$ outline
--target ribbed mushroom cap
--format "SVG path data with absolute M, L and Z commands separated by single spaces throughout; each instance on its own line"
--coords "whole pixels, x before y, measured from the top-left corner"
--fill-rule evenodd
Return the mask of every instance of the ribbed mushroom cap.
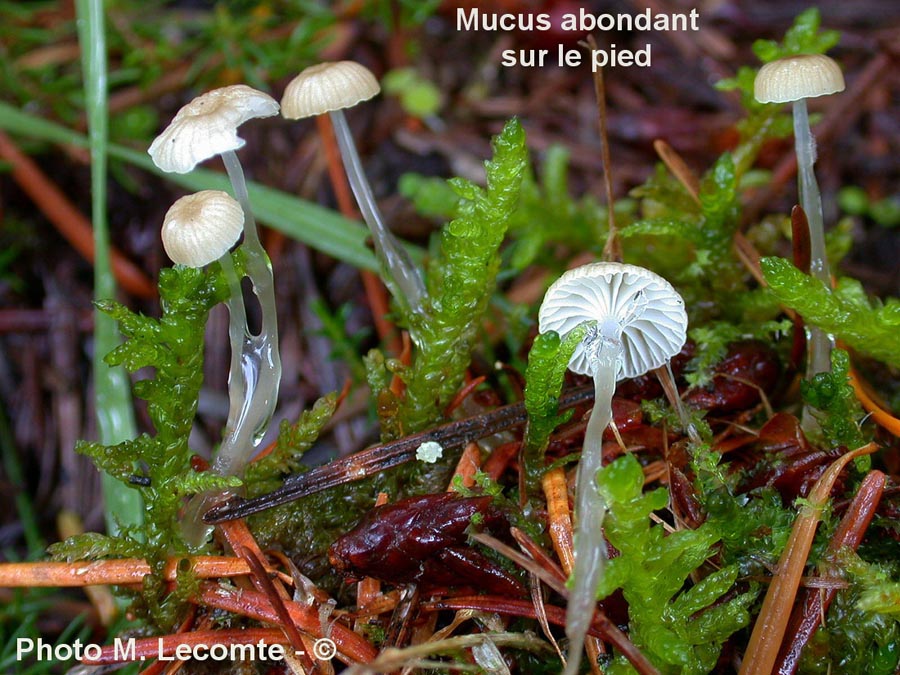
M 582 266 L 566 272 L 548 290 L 539 311 L 539 329 L 541 333 L 555 331 L 563 336 L 585 321 L 597 321 L 597 329 L 577 347 L 569 364 L 570 369 L 578 374 L 594 375 L 595 368 L 590 343 L 599 337 L 621 341 L 622 353 L 616 380 L 638 376 L 663 365 L 681 349 L 686 339 L 687 319 L 683 300 L 669 282 L 647 269 L 627 264 L 600 262 Z
M 845 90 L 845 82 L 839 66 L 834 60 L 827 56 L 819 54 L 807 54 L 787 57 L 765 64 L 757 74 L 754 84 L 754 97 L 761 103 L 784 103 L 836 93 Z
M 165 251 L 173 262 L 191 267 L 201 267 L 220 258 L 234 245 L 243 231 L 244 213 L 239 203 L 224 191 L 205 190 L 178 199 L 167 212 L 162 227 L 162 240 Z
M 288 119 L 301 119 L 353 106 L 362 101 L 368 100 L 380 92 L 380 85 L 371 71 L 361 64 L 351 61 L 321 63 L 306 68 L 288 84 L 281 101 L 282 115 Z
M 249 119 L 273 116 L 278 113 L 279 105 L 271 96 L 245 85 L 234 85 L 213 90 L 199 96 L 180 109 L 170 124 L 153 142 L 148 151 L 156 166 L 165 172 L 186 173 L 194 169 L 197 164 L 216 155 L 241 148 L 246 142 L 237 135 L 237 128 Z

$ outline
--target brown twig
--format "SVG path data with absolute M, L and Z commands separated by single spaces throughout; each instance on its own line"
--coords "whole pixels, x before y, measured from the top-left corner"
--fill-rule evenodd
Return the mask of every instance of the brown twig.
M 254 591 L 231 589 L 207 582 L 203 582 L 196 603 L 243 615 L 256 620 L 278 624 L 278 616 L 264 595 Z M 377 650 L 365 639 L 341 623 L 334 623 L 331 627 L 330 638 L 336 643 L 339 652 L 346 663 L 372 661 L 377 655 Z M 310 606 L 290 601 L 284 603 L 294 624 L 301 630 L 316 638 L 324 637 L 317 607 Z
M 413 460 L 417 449 L 425 441 L 439 442 L 446 451 L 463 446 L 469 442 L 525 423 L 526 417 L 524 403 L 514 403 L 472 418 L 456 421 L 389 443 L 362 451 L 353 455 L 310 470 L 286 480 L 282 486 L 267 494 L 253 499 L 233 498 L 229 501 L 208 511 L 203 518 L 205 522 L 216 523 L 245 516 L 346 483 L 362 479 L 377 471 L 383 471 Z M 560 398 L 559 409 L 563 410 L 593 400 L 593 386 L 571 389 Z
M 482 595 L 480 596 L 464 596 L 423 603 L 422 609 L 428 611 L 472 609 L 480 611 L 537 619 L 537 611 L 530 602 L 497 596 Z M 601 613 L 596 613 L 591 626 L 588 630 L 588 635 L 610 641 L 628 659 L 640 675 L 659 675 L 659 671 L 649 661 L 607 617 Z M 546 616 L 550 623 L 560 626 L 565 626 L 565 611 L 558 606 L 545 605 Z
M 0 564 L 0 587 L 80 587 L 92 585 L 124 585 L 141 583 L 144 577 L 152 572 L 151 566 L 143 559 L 131 558 L 91 561 L 65 562 L 37 562 Z M 245 561 L 233 557 L 200 556 L 187 558 L 196 576 L 200 578 L 216 578 L 244 576 L 251 572 Z M 174 581 L 181 558 L 174 558 L 169 560 L 164 569 L 164 578 L 168 581 Z
M 824 561 L 832 561 L 844 547 L 854 550 L 859 546 L 880 502 L 887 478 L 881 471 L 870 471 L 863 480 L 831 539 L 824 555 Z M 802 650 L 820 624 L 821 620 L 837 592 L 837 588 L 806 588 L 790 619 L 787 633 L 792 636 L 790 641 L 784 645 L 779 655 L 775 672 L 779 675 L 792 675 L 796 672 Z M 820 567 L 819 573 L 821 577 L 834 577 L 841 573 L 833 563 L 825 562 Z
M 747 646 L 739 675 L 770 675 L 775 664 L 791 611 L 800 583 L 822 510 L 827 502 L 832 488 L 840 473 L 853 458 L 874 452 L 878 447 L 871 443 L 846 453 L 832 463 L 815 484 L 795 521 L 790 535 L 770 584 Z
M 607 124 L 607 115 L 606 96 L 603 72 L 603 68 L 596 68 L 593 73 L 593 80 L 598 110 L 598 121 L 601 144 L 601 155 L 603 167 L 604 184 L 607 200 L 608 234 L 602 254 L 604 260 L 615 262 L 621 262 L 623 258 L 623 250 L 616 223 L 614 209 L 614 193 L 613 189 L 611 157 Z M 597 50 L 597 44 L 592 34 L 587 36 L 586 44 L 592 54 Z

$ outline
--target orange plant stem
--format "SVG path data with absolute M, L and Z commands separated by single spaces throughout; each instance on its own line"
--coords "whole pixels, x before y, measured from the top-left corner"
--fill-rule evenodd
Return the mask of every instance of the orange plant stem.
M 264 595 L 254 591 L 228 589 L 205 581 L 201 586 L 199 596 L 196 601 L 201 604 L 239 614 L 261 621 L 278 624 L 278 617 L 268 600 Z M 348 663 L 355 662 L 366 663 L 374 659 L 378 652 L 369 642 L 344 625 L 336 622 L 332 624 L 330 638 L 336 643 L 339 653 L 345 656 Z M 317 608 L 291 601 L 285 603 L 293 621 L 299 629 L 316 637 L 322 637 L 322 627 Z
M 140 583 L 145 576 L 151 573 L 151 566 L 143 559 L 126 558 L 66 563 L 58 562 L 0 563 L 0 587 L 79 587 L 102 584 L 119 585 Z M 199 556 L 188 558 L 196 575 L 201 578 L 213 578 L 242 576 L 250 573 L 247 563 L 239 558 L 212 556 Z M 180 560 L 172 558 L 166 565 L 164 573 L 166 581 L 174 581 L 177 566 Z
M 35 162 L 25 155 L 7 135 L 0 130 L 0 157 L 11 164 L 13 178 L 62 235 L 80 255 L 90 262 L 94 261 L 94 243 L 91 223 L 68 199 L 64 194 L 40 169 Z M 117 281 L 128 293 L 141 298 L 152 298 L 156 296 L 156 287 L 145 274 L 114 247 L 110 252 L 112 269 Z
M 545 473 L 542 479 L 542 486 L 547 503 L 549 530 L 549 534 L 562 568 L 567 575 L 571 574 L 574 564 L 573 527 L 568 504 L 568 493 L 564 468 L 558 467 Z
M 357 606 L 361 612 L 367 610 L 372 603 L 381 595 L 381 582 L 375 578 L 369 577 L 365 577 L 357 584 Z M 376 507 L 384 505 L 388 502 L 388 495 L 384 492 L 379 492 L 375 504 Z
M 868 393 L 866 389 L 865 384 L 852 367 L 849 372 L 849 379 L 857 398 L 864 409 L 871 414 L 874 421 L 895 436 L 900 438 L 900 419 L 898 419 L 882 408 L 875 401 Z

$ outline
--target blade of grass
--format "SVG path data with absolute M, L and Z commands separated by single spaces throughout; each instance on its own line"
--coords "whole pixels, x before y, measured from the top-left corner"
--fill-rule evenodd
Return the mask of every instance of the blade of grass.
M 76 7 L 79 38 L 81 48 L 91 161 L 92 213 L 94 240 L 94 300 L 115 298 L 116 285 L 111 268 L 106 202 L 107 154 L 108 136 L 106 55 L 105 32 L 102 0 L 77 0 Z M 110 445 L 134 438 L 137 434 L 129 380 L 123 367 L 111 368 L 102 359 L 121 342 L 115 320 L 95 309 L 93 369 L 95 392 L 95 403 L 100 442 Z M 124 526 L 139 526 L 143 521 L 143 504 L 139 493 L 105 473 L 102 478 L 105 518 L 108 534 L 115 535 Z
M 250 182 L 248 188 L 255 215 L 260 222 L 337 259 L 361 269 L 378 271 L 377 261 L 365 244 L 368 231 L 362 224 L 348 219 L 331 210 L 293 196 L 282 191 Z M 21 111 L 0 101 L 0 128 L 15 134 L 54 143 L 88 148 L 89 140 L 78 132 Z M 109 156 L 118 159 L 165 178 L 189 190 L 215 189 L 229 190 L 227 176 L 210 171 L 199 169 L 187 174 L 165 174 L 157 169 L 146 153 L 110 143 L 107 148 Z M 425 253 L 419 246 L 406 245 L 414 261 L 422 261 Z

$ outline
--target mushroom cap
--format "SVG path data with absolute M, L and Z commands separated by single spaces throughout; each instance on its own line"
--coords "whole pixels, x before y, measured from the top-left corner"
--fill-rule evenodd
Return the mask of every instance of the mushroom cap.
M 201 267 L 220 258 L 233 246 L 243 231 L 244 216 L 243 209 L 237 201 L 225 192 L 214 190 L 205 190 L 179 198 L 170 208 L 165 216 L 162 228 L 162 240 L 165 251 L 173 262 L 191 267 Z
M 585 321 L 597 321 L 595 336 L 621 341 L 622 349 L 616 380 L 638 376 L 663 365 L 681 349 L 685 341 L 688 322 L 683 299 L 668 281 L 647 269 L 629 264 L 600 262 L 586 265 L 568 271 L 549 287 L 539 311 L 539 329 L 541 333 L 555 331 L 563 336 Z M 575 350 L 568 367 L 574 372 L 594 376 L 595 365 L 587 338 Z
M 803 54 L 783 58 L 766 64 L 759 70 L 754 83 L 754 95 L 757 101 L 764 103 L 784 103 L 836 93 L 845 90 L 845 82 L 839 66 L 834 60 L 827 56 L 819 54 Z
M 281 101 L 282 115 L 288 119 L 300 119 L 354 106 L 358 103 L 369 99 L 380 93 L 380 85 L 371 71 L 361 64 L 351 61 L 318 63 L 305 69 L 288 84 Z
M 155 165 L 165 172 L 186 173 L 194 169 L 197 164 L 216 155 L 241 148 L 246 142 L 237 135 L 237 128 L 249 119 L 273 116 L 279 112 L 279 104 L 269 95 L 245 85 L 233 85 L 209 91 L 197 97 L 180 109 L 169 125 L 153 142 L 148 151 Z

